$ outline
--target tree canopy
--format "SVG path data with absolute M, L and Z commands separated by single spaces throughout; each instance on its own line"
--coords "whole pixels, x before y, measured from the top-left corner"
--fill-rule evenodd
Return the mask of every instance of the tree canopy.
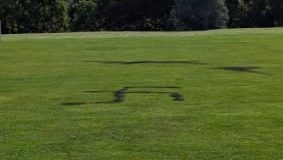
M 175 0 L 175 5 L 172 11 L 172 17 L 174 25 L 177 29 L 184 30 L 191 30 L 206 29 L 221 28 L 226 27 L 226 26 L 228 19 L 228 12 L 224 2 L 224 0 L 205 0 L 201 1 L 197 0 Z
M 262 27 L 283 26 L 283 0 L 43 0 L 39 1 L 35 0 L 1 0 L 0 7 L 0 19 L 2 22 L 2 29 L 3 33 L 19 33 L 42 32 L 84 31 L 107 30 L 196 30 L 200 30 L 229 27 Z
M 2 22 L 2 28 L 4 33 L 12 33 L 35 32 L 58 32 L 66 30 L 68 25 L 67 4 L 65 1 L 59 0 L 45 0 L 39 1 L 31 0 L 27 1 L 17 0 L 1 0 L 0 9 L 0 19 Z

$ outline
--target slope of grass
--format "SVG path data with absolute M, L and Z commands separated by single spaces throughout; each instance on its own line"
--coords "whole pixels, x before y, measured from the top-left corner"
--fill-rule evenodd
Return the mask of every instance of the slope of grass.
M 205 32 L 158 32 L 154 33 L 130 32 L 77 33 L 59 34 L 4 35 L 0 45 L 0 159 L 69 159 L 132 159 L 139 160 L 206 159 L 261 160 L 274 159 L 283 159 L 283 28 L 270 29 L 220 30 Z M 113 92 L 128 86 L 137 87 L 147 86 L 150 88 L 130 88 L 124 98 L 124 103 L 96 103 L 114 100 Z M 173 101 L 170 92 L 177 92 L 184 96 L 184 101 Z M 173 86 L 177 88 L 161 88 Z

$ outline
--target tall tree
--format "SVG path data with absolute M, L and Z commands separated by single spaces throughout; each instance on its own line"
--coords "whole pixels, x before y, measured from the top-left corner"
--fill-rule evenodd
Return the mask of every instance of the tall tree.
M 0 19 L 2 23 L 2 32 L 5 33 L 15 33 L 19 32 L 20 29 L 24 27 L 21 23 L 20 20 L 27 14 L 22 10 L 24 10 L 22 5 L 20 2 L 20 0 L 3 0 L 0 4 Z
M 25 11 L 29 16 L 25 17 L 26 26 L 27 30 L 26 31 L 30 30 L 33 32 L 57 32 L 64 31 L 66 28 L 68 24 L 68 20 L 67 3 L 65 0 L 43 0 L 39 1 L 35 0 L 32 0 L 28 1 L 22 1 L 23 7 L 24 5 Z
M 270 5 L 271 0 L 242 0 L 242 7 L 244 15 L 241 20 L 241 26 L 244 27 L 269 27 L 274 26 L 274 20 L 272 14 L 272 9 Z
M 173 4 L 173 0 L 98 0 L 98 15 L 101 25 L 107 29 L 116 30 L 157 30 L 164 29 L 166 25 L 165 23 L 169 16 Z
M 35 0 L 24 1 L 20 0 L 2 0 L 0 4 L 0 17 L 2 21 L 3 33 L 13 33 L 36 32 L 57 32 L 64 31 L 67 27 L 68 22 L 67 21 L 67 2 L 64 0 L 43 0 L 39 1 Z
M 226 24 L 228 20 L 228 11 L 225 5 L 225 4 L 224 0 L 201 0 L 203 1 L 197 0 L 175 0 L 175 6 L 173 10 L 172 11 L 172 15 L 171 19 L 172 19 L 175 27 L 180 30 L 198 30 L 207 29 L 222 28 L 226 27 Z
M 270 4 L 271 8 L 274 21 L 274 25 L 277 26 L 283 26 L 283 0 L 269 0 L 271 1 Z
M 96 9 L 97 3 L 96 5 L 96 0 L 75 0 L 77 1 L 73 1 L 70 5 L 69 15 L 70 17 L 70 27 L 71 31 L 91 31 L 98 30 L 98 28 L 99 24 L 97 18 Z
M 241 11 L 240 0 L 226 0 L 226 2 L 225 3 L 229 11 L 228 14 L 229 12 L 229 18 L 228 27 L 238 27 L 240 26 L 241 16 L 242 16 Z

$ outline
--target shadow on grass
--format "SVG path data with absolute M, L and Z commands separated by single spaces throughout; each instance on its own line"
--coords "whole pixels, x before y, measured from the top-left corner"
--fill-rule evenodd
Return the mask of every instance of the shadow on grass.
M 126 87 L 125 87 L 115 91 L 84 91 L 82 92 L 89 93 L 93 93 L 97 94 L 102 93 L 112 93 L 114 98 L 114 99 L 110 101 L 100 102 L 90 103 L 76 102 L 62 103 L 62 105 L 67 106 L 79 106 L 87 104 L 108 104 L 121 103 L 125 101 L 125 98 L 127 94 L 155 94 L 166 95 L 171 97 L 173 101 L 184 101 L 184 96 L 177 92 L 163 91 L 146 91 L 146 89 L 178 89 L 181 87 L 171 86 L 128 86 Z M 144 89 L 141 91 L 128 91 L 132 89 Z
M 258 71 L 257 70 L 257 69 L 261 69 L 261 67 L 249 66 L 226 66 L 224 67 L 211 68 L 213 69 L 224 70 L 237 72 L 244 73 L 252 73 L 266 75 L 271 75 L 269 74 L 264 72 Z
M 67 103 L 62 103 L 63 106 L 78 106 L 88 104 L 84 102 L 69 102 Z
M 161 61 L 147 60 L 149 61 L 143 60 L 145 61 L 82 61 L 84 62 L 93 63 L 110 64 L 114 64 L 129 65 L 146 64 L 182 64 L 199 65 L 203 65 L 207 63 L 202 63 L 198 61 Z
M 177 89 L 181 87 L 171 86 L 128 86 L 116 91 L 114 91 L 112 92 L 115 98 L 114 100 L 105 102 L 96 102 L 99 103 L 120 103 L 125 101 L 125 96 L 128 94 L 163 94 L 168 95 L 173 98 L 174 101 L 184 101 L 184 99 L 182 95 L 180 93 L 176 92 L 158 91 L 128 91 L 131 89 Z M 102 91 L 105 92 L 110 92 L 108 91 Z M 94 93 L 98 93 L 96 92 L 91 92 Z M 90 92 L 92 91 L 87 91 Z

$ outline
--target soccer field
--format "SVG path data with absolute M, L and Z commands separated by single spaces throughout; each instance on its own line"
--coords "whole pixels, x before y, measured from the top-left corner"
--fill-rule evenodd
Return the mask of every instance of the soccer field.
M 249 29 L 219 30 L 200 32 L 104 32 L 82 33 L 5 35 L 1 37 L 0 48 L 0 159 L 40 160 L 59 159 L 73 160 L 82 159 L 111 160 L 212 160 L 278 160 L 283 159 L 283 28 L 272 29 Z

